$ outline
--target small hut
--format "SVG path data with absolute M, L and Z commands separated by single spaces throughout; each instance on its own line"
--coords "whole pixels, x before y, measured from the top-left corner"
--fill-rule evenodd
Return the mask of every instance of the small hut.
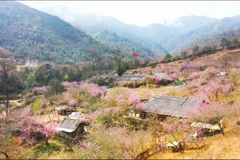
M 66 114 L 70 111 L 70 107 L 65 105 L 61 106 L 60 106 L 56 108 L 55 109 L 59 115 L 68 115 Z
M 82 116 L 84 115 L 80 114 L 80 112 L 71 112 L 68 116 L 70 117 L 68 118 L 75 119 L 79 119 L 84 117 Z
M 68 134 L 72 137 L 75 137 L 83 134 L 84 132 L 84 124 L 81 120 L 77 119 L 69 119 L 65 118 L 56 129 L 59 132 L 64 132 Z
M 217 76 L 227 76 L 228 74 L 228 72 L 221 72 L 217 73 Z
M 158 72 L 154 73 L 151 72 L 150 74 L 145 77 L 148 78 L 148 84 L 162 85 L 165 86 L 173 83 L 174 82 L 173 78 L 172 78 L 168 75 L 165 73 L 161 72 L 157 73 Z M 162 80 L 159 80 L 160 79 Z
M 212 124 L 200 122 L 194 122 L 190 125 L 193 127 L 200 128 L 202 128 L 201 131 L 203 135 L 213 135 L 217 133 L 220 133 L 221 129 L 219 126 L 220 125 L 214 124 Z M 223 120 L 221 120 L 220 123 L 221 123 L 221 127 L 223 127 Z

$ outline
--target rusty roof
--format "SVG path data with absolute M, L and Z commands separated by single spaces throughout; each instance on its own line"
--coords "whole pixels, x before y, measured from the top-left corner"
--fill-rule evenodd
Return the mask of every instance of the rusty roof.
M 195 98 L 187 97 L 182 97 L 164 96 L 159 95 L 153 97 L 147 101 L 145 103 L 144 109 L 142 109 L 146 112 L 150 112 L 159 114 L 164 115 L 172 116 L 187 117 L 186 111 L 191 108 L 196 106 L 196 105 L 204 102 L 204 100 Z

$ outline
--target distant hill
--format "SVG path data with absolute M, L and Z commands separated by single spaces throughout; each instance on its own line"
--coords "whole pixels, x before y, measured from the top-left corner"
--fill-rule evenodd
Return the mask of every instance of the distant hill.
M 42 12 L 43 11 L 53 15 L 57 15 L 58 16 L 64 20 L 70 23 L 84 31 L 90 35 L 93 36 L 97 34 L 103 30 L 107 30 L 110 33 L 114 33 L 118 36 L 122 38 L 126 38 L 129 39 L 129 42 L 137 44 L 147 44 L 143 46 L 143 47 L 157 55 L 165 55 L 167 51 L 162 47 L 160 43 L 156 42 L 151 39 L 148 38 L 148 35 L 152 36 L 157 34 L 153 33 L 149 33 L 153 31 L 151 29 L 149 30 L 144 27 L 142 27 L 135 25 L 130 24 L 126 24 L 112 17 L 106 16 L 100 16 L 95 14 L 87 13 L 78 13 L 71 11 L 68 7 L 64 6 L 58 6 L 50 7 L 52 6 L 42 9 Z M 135 50 L 142 50 L 139 48 Z M 161 33 L 166 33 L 165 31 Z M 133 48 L 135 48 L 134 45 Z M 160 38 L 162 37 L 161 35 Z
M 170 20 L 166 21 L 162 24 L 154 23 L 156 24 L 150 24 L 144 27 L 141 27 L 136 25 L 126 24 L 112 17 L 106 16 L 100 16 L 95 14 L 85 13 L 77 13 L 72 11 L 65 6 L 50 6 L 41 10 L 53 15 L 56 15 L 80 29 L 84 31 L 89 35 L 93 36 L 97 40 L 106 45 L 110 45 L 111 48 L 113 45 L 125 47 L 123 50 L 131 50 L 140 51 L 144 53 L 147 51 L 148 55 L 164 55 L 168 52 L 171 54 L 178 54 L 184 49 L 194 46 L 194 44 L 198 44 L 201 46 L 212 44 L 216 44 L 220 39 L 216 37 L 224 36 L 224 32 L 227 32 L 232 29 L 235 30 L 238 25 L 239 27 L 239 16 L 221 19 L 210 18 L 203 16 L 196 16 L 194 15 L 190 16 L 180 17 L 174 20 Z M 115 37 L 115 41 L 106 41 L 105 37 Z M 123 43 L 122 39 L 128 40 L 128 45 L 125 45 L 125 42 Z M 108 32 L 102 32 L 106 30 Z
M 85 33 L 59 18 L 37 10 L 29 7 L 18 2 L 8 1 L 2 1 L 0 4 L 0 46 L 7 50 L 16 54 L 18 58 L 27 60 L 31 58 L 33 59 L 37 59 L 41 61 L 50 61 L 58 63 L 66 63 L 78 61 L 83 60 L 90 60 L 96 56 L 100 56 L 103 52 L 104 53 L 108 52 L 108 47 L 98 42 L 94 39 Z
M 10 52 L 7 50 L 1 47 L 0 48 L 0 57 L 2 58 L 6 58 L 7 56 L 7 58 L 15 56 L 15 54 L 11 52 Z
M 215 22 L 208 25 L 181 35 L 177 38 L 171 39 L 164 44 L 164 47 L 172 53 L 176 53 L 181 51 L 183 49 L 187 49 L 185 48 L 191 47 L 195 44 L 202 45 L 211 45 L 215 44 L 219 41 L 221 37 L 232 37 L 238 38 L 240 37 L 235 37 L 235 34 L 238 35 L 238 29 L 240 26 L 240 15 L 232 17 L 220 19 Z M 231 36 L 230 35 L 231 32 Z
M 104 16 L 99 16 L 95 14 L 87 13 L 78 13 L 71 11 L 68 7 L 64 6 L 50 6 L 42 9 L 42 10 L 50 14 L 56 15 L 84 31 L 93 36 L 98 33 L 102 30 L 106 30 L 112 33 L 114 33 L 123 38 L 127 38 L 134 43 L 139 43 L 146 44 L 150 47 L 143 46 L 154 52 L 167 52 L 173 49 L 167 45 L 170 41 L 178 37 L 187 32 L 195 30 L 199 28 L 211 24 L 219 19 L 210 18 L 202 16 L 196 16 L 192 15 L 192 16 L 181 17 L 177 19 L 167 21 L 163 24 L 153 23 L 155 24 L 150 24 L 144 27 L 134 25 L 126 24 L 112 17 Z M 164 49 L 163 45 L 168 47 L 168 49 Z

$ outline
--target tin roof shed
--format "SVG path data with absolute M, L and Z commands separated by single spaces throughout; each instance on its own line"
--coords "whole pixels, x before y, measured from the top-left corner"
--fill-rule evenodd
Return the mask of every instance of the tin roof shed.
M 58 131 L 63 131 L 69 133 L 74 132 L 79 126 L 82 122 L 80 120 L 76 119 L 69 119 L 65 118 L 56 129 Z
M 186 97 L 182 97 L 164 96 L 159 95 L 153 97 L 147 101 L 146 101 L 144 106 L 143 111 L 147 112 L 156 113 L 162 115 L 172 116 L 183 117 L 187 118 L 188 116 L 186 113 L 188 109 L 193 108 L 191 107 L 196 107 L 198 104 L 206 102 L 204 100 L 195 98 Z

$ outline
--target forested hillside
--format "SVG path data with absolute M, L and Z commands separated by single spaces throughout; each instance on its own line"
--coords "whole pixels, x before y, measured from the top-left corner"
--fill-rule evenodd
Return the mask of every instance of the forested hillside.
M 64 21 L 55 16 L 50 15 L 31 8 L 22 4 L 18 2 L 0 2 L 0 46 L 12 52 L 16 53 L 17 57 L 25 60 L 30 58 L 37 59 L 41 61 L 52 61 L 58 63 L 65 63 L 83 60 L 90 60 L 97 56 L 108 52 L 107 47 L 101 44 L 83 32 Z
M 132 41 L 131 39 L 127 37 L 123 37 L 119 36 L 114 32 L 113 33 L 109 31 L 105 30 L 100 30 L 95 33 L 91 36 L 100 42 L 109 46 L 111 46 L 111 51 L 115 53 L 119 53 L 122 52 L 123 54 L 130 53 L 135 51 L 141 53 L 141 56 L 144 56 L 146 59 L 146 56 L 151 59 L 151 58 L 156 57 L 156 53 L 160 53 L 158 54 L 161 55 L 163 54 L 159 54 L 162 52 L 159 48 L 155 47 L 154 46 L 147 43 L 140 42 L 136 40 L 137 41 Z

